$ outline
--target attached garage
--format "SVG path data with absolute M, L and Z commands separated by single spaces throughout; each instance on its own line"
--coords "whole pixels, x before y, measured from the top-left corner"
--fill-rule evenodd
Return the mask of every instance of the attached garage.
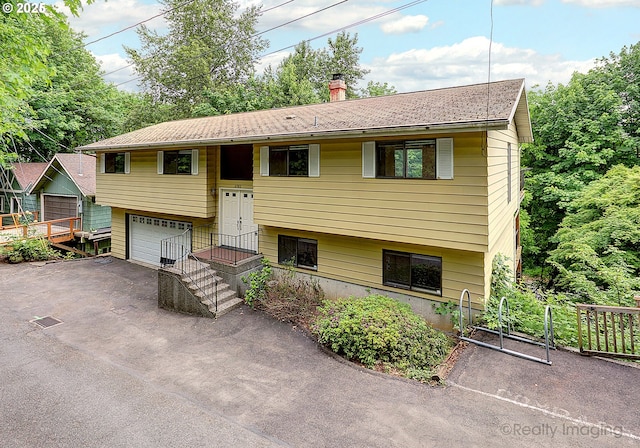
M 66 196 L 43 194 L 43 211 L 44 215 L 43 220 L 47 221 L 50 220 L 63 219 L 78 216 L 78 196 Z
M 129 258 L 133 260 L 142 262 L 158 266 L 161 264 L 161 241 L 167 238 L 180 235 L 192 227 L 192 223 L 184 221 L 178 221 L 138 215 L 129 215 Z M 191 250 L 188 246 L 185 250 Z

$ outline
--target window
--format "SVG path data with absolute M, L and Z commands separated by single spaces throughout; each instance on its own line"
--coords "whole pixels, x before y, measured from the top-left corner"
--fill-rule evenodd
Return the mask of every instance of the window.
M 292 262 L 294 266 L 317 270 L 317 240 L 293 237 L 283 235 L 279 235 L 278 240 L 278 263 L 281 264 Z
M 123 174 L 128 174 L 130 171 L 130 152 L 120 152 L 118 153 L 105 153 L 100 155 L 100 173 Z
M 125 173 L 125 153 L 107 153 L 104 155 L 105 163 L 105 173 Z
M 157 162 L 158 174 L 198 175 L 198 158 L 199 150 L 193 150 L 165 151 L 158 151 L 158 158 Z
M 414 178 L 429 179 L 436 179 L 436 140 L 418 140 L 416 141 L 392 142 L 378 142 L 376 146 L 376 177 Z
M 233 146 L 221 146 L 220 178 L 227 180 L 253 180 L 253 145 L 235 145 Z
M 433 179 L 453 179 L 453 138 L 441 138 L 437 139 L 373 142 L 362 142 L 362 178 L 369 178 Z
M 383 284 L 390 286 L 441 295 L 442 293 L 441 285 L 442 279 L 442 259 L 439 257 L 384 250 L 383 253 Z
M 264 146 L 260 148 L 260 176 L 287 177 L 319 177 L 320 173 L 320 144 L 310 144 L 308 145 L 301 145 L 272 147 Z
M 5 200 L 4 196 L 0 196 L 0 212 L 5 213 Z
M 269 176 L 308 176 L 309 170 L 308 157 L 309 159 L 309 150 L 307 145 L 296 145 L 298 146 L 278 147 L 273 147 L 269 148 Z
M 22 204 L 22 198 L 15 197 L 11 197 L 10 200 L 10 213 L 20 213 L 23 211 Z

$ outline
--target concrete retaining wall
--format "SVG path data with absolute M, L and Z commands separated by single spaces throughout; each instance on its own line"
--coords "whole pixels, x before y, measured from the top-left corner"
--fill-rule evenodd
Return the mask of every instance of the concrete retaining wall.
M 158 307 L 187 314 L 211 318 L 215 318 L 215 314 L 210 311 L 182 282 L 179 274 L 163 269 L 158 269 Z
M 215 270 L 218 276 L 222 277 L 225 283 L 229 284 L 231 290 L 235 291 L 239 297 L 244 297 L 248 285 L 242 281 L 242 277 L 247 276 L 252 272 L 260 270 L 262 265 L 261 266 L 262 255 L 257 255 L 238 262 L 236 266 L 220 263 L 213 261 L 209 261 L 210 266 Z

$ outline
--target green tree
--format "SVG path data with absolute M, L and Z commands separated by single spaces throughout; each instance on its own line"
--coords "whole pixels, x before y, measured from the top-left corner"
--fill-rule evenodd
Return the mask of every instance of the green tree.
M 244 82 L 254 73 L 254 65 L 267 43 L 256 35 L 255 28 L 259 14 L 259 7 L 252 6 L 238 14 L 238 5 L 230 0 L 196 0 L 186 3 L 181 0 L 165 0 L 161 2 L 169 12 L 165 16 L 169 29 L 168 33 L 162 35 L 143 25 L 137 30 L 143 47 L 140 51 L 125 46 L 126 52 L 134 63 L 136 72 L 141 75 L 143 91 L 152 97 L 155 103 L 175 105 L 176 118 L 190 116 L 193 107 L 204 101 L 205 92 L 211 92 Z
M 598 61 L 598 66 L 594 71 L 600 75 L 603 81 L 609 84 L 616 93 L 620 96 L 623 107 L 623 115 L 621 124 L 626 133 L 630 136 L 637 139 L 640 138 L 640 43 L 627 47 L 623 47 L 619 54 L 611 53 L 608 58 L 603 58 Z M 636 147 L 640 146 L 636 139 Z
M 525 247 L 523 251 L 527 265 L 542 266 L 547 253 L 555 247 L 552 238 L 565 215 L 569 204 L 588 183 L 603 176 L 610 167 L 620 163 L 631 165 L 636 162 L 636 151 L 634 139 L 629 136 L 620 125 L 624 119 L 624 110 L 621 98 L 598 72 L 592 71 L 587 74 L 575 73 L 567 85 L 548 85 L 544 92 L 531 91 L 529 98 L 535 143 L 524 146 L 522 164 L 530 168 L 526 181 L 526 189 L 531 192 L 531 199 L 527 207 L 534 238 L 533 251 Z
M 27 101 L 35 84 L 50 82 L 50 77 L 53 73 L 47 62 L 50 50 L 44 31 L 46 27 L 68 28 L 65 18 L 49 6 L 45 6 L 46 11 L 32 14 L 17 14 L 17 0 L 7 0 L 3 3 L 11 5 L 12 12 L 8 13 L 4 11 L 0 16 L 0 51 L 2 55 L 0 59 L 0 164 L 7 160 L 16 140 L 26 137 L 24 129 L 33 112 Z M 82 6 L 80 0 L 65 0 L 65 4 L 70 8 L 72 14 L 77 15 Z M 87 5 L 94 0 L 87 0 Z
M 390 95 L 396 94 L 397 92 L 394 86 L 389 85 L 387 82 L 381 83 L 379 82 L 369 81 L 367 85 L 361 92 L 361 97 L 370 97 Z
M 329 101 L 330 96 L 328 86 L 329 81 L 333 74 L 339 73 L 343 75 L 347 87 L 346 98 L 359 98 L 357 85 L 370 71 L 360 65 L 359 59 L 363 49 L 358 46 L 358 35 L 351 36 L 348 32 L 343 31 L 336 35 L 335 39 L 329 38 L 327 42 L 327 47 L 315 50 L 311 48 L 308 42 L 302 42 L 295 47 L 294 52 L 282 61 L 275 70 L 276 74 L 284 70 L 290 70 L 290 67 L 294 67 L 295 79 L 308 81 L 312 85 L 316 95 L 321 101 Z
M 634 292 L 640 290 L 640 165 L 630 168 L 619 165 L 614 167 L 604 176 L 586 186 L 568 206 L 569 211 L 555 237 L 558 247 L 550 253 L 549 261 L 559 272 L 557 279 L 558 286 L 580 296 L 581 300 L 592 302 L 613 302 L 619 305 L 633 305 L 632 297 Z
M 52 73 L 47 82 L 40 81 L 35 83 L 27 100 L 32 112 L 29 124 L 25 129 L 26 141 L 17 145 L 23 159 L 48 161 L 55 153 L 121 133 L 123 129 L 123 123 L 128 113 L 127 108 L 131 106 L 130 93 L 123 92 L 105 82 L 100 75 L 100 67 L 91 53 L 83 47 L 82 42 L 84 36 L 69 29 L 47 21 L 41 33 L 49 45 L 49 55 L 46 60 L 48 66 Z

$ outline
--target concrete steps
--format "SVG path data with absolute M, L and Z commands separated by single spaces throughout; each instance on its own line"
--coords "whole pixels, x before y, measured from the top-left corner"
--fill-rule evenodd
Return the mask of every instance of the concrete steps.
M 174 267 L 180 270 L 181 274 L 181 280 L 195 298 L 205 305 L 214 316 L 218 317 L 240 306 L 245 301 L 238 297 L 235 291 L 231 290 L 230 286 L 222 280 L 209 265 L 192 259 L 188 259 L 180 262 Z M 216 308 L 216 298 L 217 300 L 217 311 Z

